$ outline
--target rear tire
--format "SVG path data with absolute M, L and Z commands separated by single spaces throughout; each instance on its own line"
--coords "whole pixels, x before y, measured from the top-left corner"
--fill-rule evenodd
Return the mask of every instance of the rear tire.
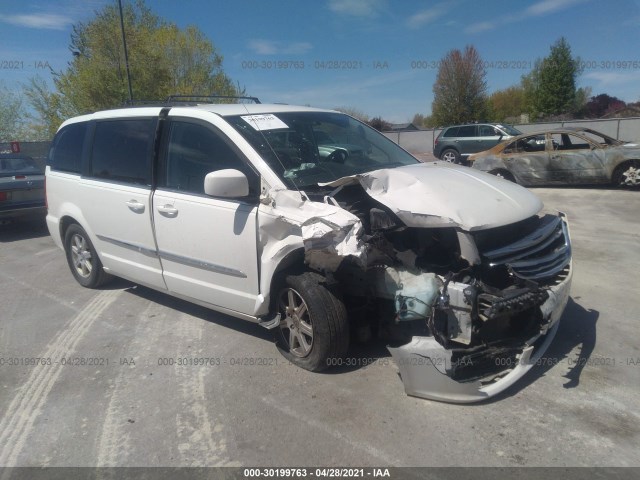
M 344 304 L 326 283 L 326 279 L 317 273 L 307 272 L 297 275 L 290 275 L 286 277 L 284 286 L 277 295 L 277 309 L 281 316 L 281 322 L 275 331 L 278 348 L 284 357 L 297 366 L 310 371 L 318 372 L 338 363 L 336 360 L 342 358 L 347 352 L 349 345 L 349 328 L 347 314 Z
M 454 149 L 447 149 L 442 152 L 442 153 L 440 158 L 445 161 L 449 163 L 459 164 L 460 162 L 460 154 Z
M 635 188 L 640 187 L 640 160 L 631 160 L 620 165 L 616 168 L 612 177 L 612 181 L 614 185 L 622 187 Z
M 77 224 L 72 224 L 67 229 L 65 233 L 64 246 L 68 264 L 72 274 L 78 283 L 87 288 L 97 288 L 113 278 L 104 271 L 102 264 L 85 230 Z

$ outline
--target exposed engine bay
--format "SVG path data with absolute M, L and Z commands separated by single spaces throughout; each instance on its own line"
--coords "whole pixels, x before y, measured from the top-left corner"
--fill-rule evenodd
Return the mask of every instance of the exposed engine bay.
M 506 388 L 529 369 L 536 356 L 542 354 L 550 342 L 567 299 L 571 275 L 571 249 L 567 224 L 563 214 L 535 214 L 514 223 L 492 227 L 467 228 L 450 219 L 420 215 L 412 222 L 410 213 L 391 208 L 375 198 L 371 186 L 360 179 L 349 182 L 337 182 L 316 192 L 304 191 L 311 201 L 335 204 L 360 219 L 342 230 L 342 235 L 335 235 L 336 228 L 314 229 L 318 222 L 309 222 L 303 229 L 307 263 L 340 285 L 356 337 L 362 341 L 373 336 L 385 339 L 397 364 L 408 394 L 435 399 L 464 403 L 480 400 Z

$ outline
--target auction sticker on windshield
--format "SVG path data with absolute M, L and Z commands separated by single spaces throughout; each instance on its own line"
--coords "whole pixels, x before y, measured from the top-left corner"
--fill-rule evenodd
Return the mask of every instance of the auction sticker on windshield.
M 259 131 L 266 130 L 285 129 L 289 128 L 285 123 L 273 114 L 265 114 L 261 115 L 252 115 L 242 116 L 241 118 L 251 125 L 255 129 Z

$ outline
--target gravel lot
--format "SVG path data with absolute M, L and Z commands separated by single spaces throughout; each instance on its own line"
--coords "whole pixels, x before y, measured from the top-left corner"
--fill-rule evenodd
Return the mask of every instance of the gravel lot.
M 69 272 L 62 252 L 55 247 L 42 222 L 0 226 L 0 365 L 0 466 L 337 466 L 639 466 L 640 416 L 637 409 L 640 363 L 637 295 L 640 285 L 640 192 L 599 189 L 534 189 L 546 203 L 568 213 L 573 241 L 575 273 L 571 297 L 555 341 L 542 364 L 533 368 L 524 379 L 500 397 L 478 405 L 457 406 L 408 397 L 384 344 L 355 348 L 354 357 L 377 359 L 370 366 L 338 369 L 315 375 L 287 364 L 277 351 L 267 330 L 120 280 L 97 292 L 77 286 Z M 38 357 L 51 365 L 30 365 Z

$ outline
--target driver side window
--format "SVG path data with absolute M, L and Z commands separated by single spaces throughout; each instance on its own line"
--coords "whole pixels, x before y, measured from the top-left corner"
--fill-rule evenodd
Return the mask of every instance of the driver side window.
M 479 128 L 479 136 L 481 137 L 496 136 L 500 135 L 499 131 L 493 127 L 488 125 L 481 125 L 477 128 Z
M 159 181 L 159 186 L 178 191 L 204 195 L 204 178 L 209 172 L 225 169 L 237 169 L 246 175 L 249 181 L 250 193 L 254 193 L 257 189 L 257 175 L 239 155 L 225 141 L 220 134 L 201 124 L 179 121 L 172 121 L 170 126 L 165 166 Z

